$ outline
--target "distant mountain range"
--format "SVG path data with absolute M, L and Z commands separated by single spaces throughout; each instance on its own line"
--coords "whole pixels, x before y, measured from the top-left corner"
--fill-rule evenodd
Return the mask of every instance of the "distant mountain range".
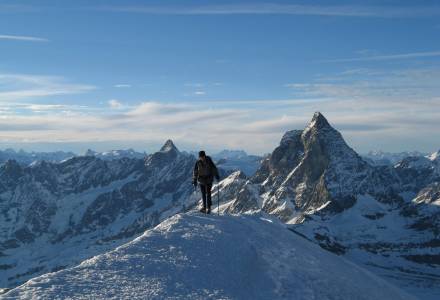
M 123 158 L 142 159 L 147 156 L 147 152 L 139 152 L 132 149 L 113 150 L 101 152 L 99 152 L 89 149 L 82 155 L 78 155 L 72 152 L 65 152 L 61 151 L 51 152 L 27 152 L 23 150 L 16 151 L 13 149 L 6 149 L 2 151 L 0 149 L 0 164 L 4 163 L 8 160 L 14 160 L 21 165 L 26 166 L 43 161 L 50 162 L 61 162 L 67 159 L 77 156 L 91 156 L 105 160 L 113 160 Z M 222 169 L 225 175 L 228 175 L 233 172 L 240 170 L 249 176 L 253 175 L 259 167 L 262 157 L 254 155 L 248 155 L 245 151 L 239 150 L 222 150 L 221 152 L 210 155 Z M 197 157 L 198 153 L 196 152 L 189 152 Z
M 395 153 L 379 151 L 371 151 L 366 154 L 361 155 L 366 161 L 372 164 L 377 165 L 393 165 L 397 163 L 407 157 L 417 157 L 428 156 L 428 153 L 423 153 L 418 151 L 406 152 Z
M 330 259 L 315 248 L 308 250 L 311 242 L 360 266 L 412 294 L 423 299 L 439 299 L 440 293 L 440 152 L 429 155 L 409 155 L 390 163 L 373 163 L 350 148 L 338 131 L 333 128 L 321 113 L 316 113 L 305 129 L 287 131 L 272 153 L 262 158 L 239 151 L 225 151 L 212 155 L 221 169 L 230 166 L 223 174 L 230 174 L 214 187 L 214 199 L 220 198 L 220 212 L 237 216 L 206 220 L 194 213 L 201 197 L 190 182 L 196 156 L 179 150 L 169 139 L 158 152 L 142 156 L 134 151 L 122 151 L 105 154 L 88 151 L 87 155 L 66 158 L 53 162 L 42 160 L 27 164 L 8 159 L 0 168 L 0 288 L 14 288 L 32 278 L 36 279 L 6 294 L 12 297 L 32 294 L 50 297 L 46 283 L 67 297 L 77 296 L 67 287 L 89 284 L 84 274 L 94 277 L 107 267 L 117 273 L 116 267 L 121 265 L 120 274 L 135 268 L 147 287 L 152 278 L 146 270 L 128 266 L 125 262 L 131 261 L 154 268 L 171 268 L 173 276 L 194 275 L 193 270 L 210 264 L 221 273 L 223 260 L 192 261 L 194 265 L 185 265 L 185 259 L 204 237 L 212 243 L 223 245 L 216 257 L 225 254 L 237 260 L 233 265 L 240 265 L 249 254 L 253 257 L 243 278 L 250 278 L 249 284 L 270 282 L 266 271 L 280 284 L 268 296 L 279 298 L 292 298 L 296 288 L 301 289 L 309 283 L 312 290 L 319 290 L 318 285 L 334 279 L 335 284 L 349 280 L 357 271 L 338 258 Z M 359 288 L 366 291 L 361 295 L 353 293 L 361 299 L 375 299 L 372 282 L 362 278 Z M 93 290 L 118 295 L 104 280 L 111 280 L 105 273 Z M 409 298 L 405 293 L 384 287 L 391 299 Z M 217 295 L 234 298 L 240 292 L 228 286 Z M 168 277 L 157 277 L 158 298 L 168 290 L 162 286 Z M 163 254 L 152 252 L 138 261 L 140 250 L 149 251 L 147 245 L 152 245 Z M 135 277 L 122 275 L 120 285 L 132 286 Z M 346 279 L 339 281 L 331 276 L 344 276 L 338 270 L 338 266 L 347 270 Z M 274 217 L 285 225 L 266 227 L 263 222 L 273 222 Z M 332 290 L 323 299 L 336 299 L 341 295 Z M 293 254 L 287 250 L 293 242 L 301 253 Z M 233 248 L 243 246 L 235 254 L 226 251 L 226 244 Z M 307 260 L 316 262 L 317 270 L 307 269 Z M 319 263 L 331 264 L 327 275 Z M 233 171 L 242 167 L 237 160 L 249 167 L 247 171 Z M 294 285 L 294 280 L 305 279 L 305 285 Z M 174 297 L 185 290 L 176 285 Z M 374 279 L 376 287 L 385 286 L 379 279 Z M 208 297 L 215 298 L 216 291 L 210 289 Z M 248 231 L 255 242 L 245 239 Z M 311 251 L 307 259 L 303 259 L 304 251 Z M 232 276 L 225 265 L 225 277 Z M 36 276 L 65 269 L 58 273 Z M 305 266 L 298 271 L 294 266 Z M 256 219 L 245 215 L 257 215 Z M 296 241 L 300 236 L 304 243 Z
M 122 150 L 113 150 L 101 152 L 97 152 L 90 149 L 89 149 L 85 152 L 84 156 L 92 156 L 105 160 L 110 160 L 122 158 L 129 158 L 142 159 L 147 156 L 147 152 L 138 152 L 132 149 Z
M 248 176 L 252 176 L 256 172 L 260 165 L 262 160 L 261 156 L 252 155 L 248 155 L 245 151 L 241 150 L 224 150 L 220 152 L 212 155 L 218 166 L 219 167 L 231 173 L 235 171 L 241 171 Z
M 8 160 L 14 160 L 23 165 L 28 165 L 34 162 L 43 160 L 49 162 L 58 162 L 72 157 L 76 155 L 71 152 L 58 151 L 54 152 L 27 152 L 23 150 L 16 151 L 13 149 L 9 148 L 4 150 L 0 150 L 0 164 L 4 163 Z
M 49 162 L 60 162 L 66 159 L 76 156 L 93 156 L 105 160 L 119 159 L 124 157 L 142 159 L 147 155 L 147 152 L 139 152 L 132 149 L 126 149 L 112 150 L 100 152 L 89 149 L 83 154 L 79 155 L 72 152 L 57 151 L 53 152 L 27 152 L 23 150 L 16 150 L 9 148 L 0 151 L 0 164 L 4 163 L 8 160 L 14 160 L 23 165 L 27 165 L 43 160 Z M 258 169 L 264 156 L 250 155 L 242 150 L 223 150 L 217 153 L 209 154 L 222 168 L 230 173 L 241 170 L 248 176 L 252 176 Z M 430 154 L 417 151 L 396 153 L 380 151 L 372 151 L 361 155 L 364 160 L 373 165 L 393 165 L 407 157 L 428 157 L 432 155 L 438 155 L 438 152 Z M 197 157 L 198 151 L 190 151 L 189 153 Z

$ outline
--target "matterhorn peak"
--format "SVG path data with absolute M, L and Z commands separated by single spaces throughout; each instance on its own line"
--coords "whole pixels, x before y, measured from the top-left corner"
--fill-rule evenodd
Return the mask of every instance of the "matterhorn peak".
M 162 147 L 161 146 L 160 152 L 170 152 L 172 151 L 179 152 L 177 148 L 174 144 L 172 140 L 170 139 L 168 139 Z
M 315 112 L 311 121 L 308 127 L 314 127 L 319 129 L 322 128 L 329 126 L 331 126 L 330 125 L 327 120 L 321 112 Z
M 318 112 L 315 112 L 312 119 L 304 130 L 302 134 L 303 137 L 309 137 L 311 133 L 312 134 L 317 134 L 321 133 L 326 132 L 325 135 L 329 134 L 330 133 L 336 133 L 339 135 L 336 130 L 332 127 L 322 113 Z

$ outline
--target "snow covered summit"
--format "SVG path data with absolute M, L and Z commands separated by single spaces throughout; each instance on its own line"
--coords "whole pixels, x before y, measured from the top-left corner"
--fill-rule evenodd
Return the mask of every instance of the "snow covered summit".
M 178 214 L 165 221 L 153 229 L 147 231 L 140 237 L 112 251 L 92 258 L 75 267 L 37 277 L 3 295 L 4 299 L 51 299 L 55 298 L 94 299 L 151 299 L 155 298 L 180 299 L 379 299 L 413 299 L 410 296 L 368 272 L 341 258 L 322 249 L 290 231 L 276 221 L 267 218 L 263 215 L 245 216 L 205 216 L 190 214 Z
M 165 143 L 161 148 L 160 151 L 163 152 L 167 152 L 174 151 L 178 152 L 178 150 L 176 146 L 175 145 L 172 140 L 168 139 Z
M 440 150 L 437 151 L 433 153 L 429 156 L 429 159 L 433 161 L 440 160 Z

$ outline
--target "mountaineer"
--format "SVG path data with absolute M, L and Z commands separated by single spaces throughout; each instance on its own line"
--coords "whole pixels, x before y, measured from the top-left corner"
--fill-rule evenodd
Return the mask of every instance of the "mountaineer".
M 213 183 L 214 177 L 218 182 L 220 178 L 217 168 L 211 158 L 205 154 L 205 151 L 199 151 L 199 159 L 196 161 L 193 172 L 193 184 L 196 189 L 199 183 L 202 194 L 203 204 L 202 210 L 201 208 L 200 211 L 201 212 L 209 214 L 211 211 L 212 200 L 211 199 L 211 191 Z

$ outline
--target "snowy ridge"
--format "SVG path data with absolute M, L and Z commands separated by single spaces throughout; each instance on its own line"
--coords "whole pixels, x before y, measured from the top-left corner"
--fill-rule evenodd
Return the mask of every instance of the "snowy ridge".
M 117 299 L 125 298 L 140 299 L 165 298 L 174 299 L 356 299 L 413 299 L 412 297 L 370 273 L 322 249 L 289 231 L 275 220 L 263 215 L 259 216 L 205 216 L 190 214 L 180 214 L 174 216 L 130 242 L 109 252 L 92 258 L 75 267 L 35 278 L 5 294 L 2 299 L 46 299 L 63 298 L 86 299 L 94 298 Z
M 3 150 L 0 150 L 0 164 L 7 162 L 9 160 L 15 160 L 20 164 L 26 166 L 39 161 L 60 162 L 64 160 L 75 156 L 75 154 L 71 152 L 58 151 L 52 152 L 27 152 L 23 150 L 16 151 L 12 149 L 7 149 Z
M 84 156 L 93 156 L 99 158 L 103 160 L 108 160 L 119 159 L 124 157 L 129 158 L 140 159 L 144 158 L 147 154 L 144 152 L 136 152 L 136 151 L 132 149 L 122 150 L 113 150 L 101 152 L 97 152 L 90 149 L 89 149 L 85 152 Z
M 381 151 L 369 151 L 369 152 L 361 156 L 366 160 L 366 161 L 373 165 L 378 165 L 391 166 L 396 164 L 400 161 L 408 157 L 419 157 L 424 156 L 427 154 L 417 151 L 393 153 Z
M 439 150 L 436 152 L 432 153 L 429 157 L 429 159 L 433 161 L 438 160 L 440 160 L 440 150 Z

